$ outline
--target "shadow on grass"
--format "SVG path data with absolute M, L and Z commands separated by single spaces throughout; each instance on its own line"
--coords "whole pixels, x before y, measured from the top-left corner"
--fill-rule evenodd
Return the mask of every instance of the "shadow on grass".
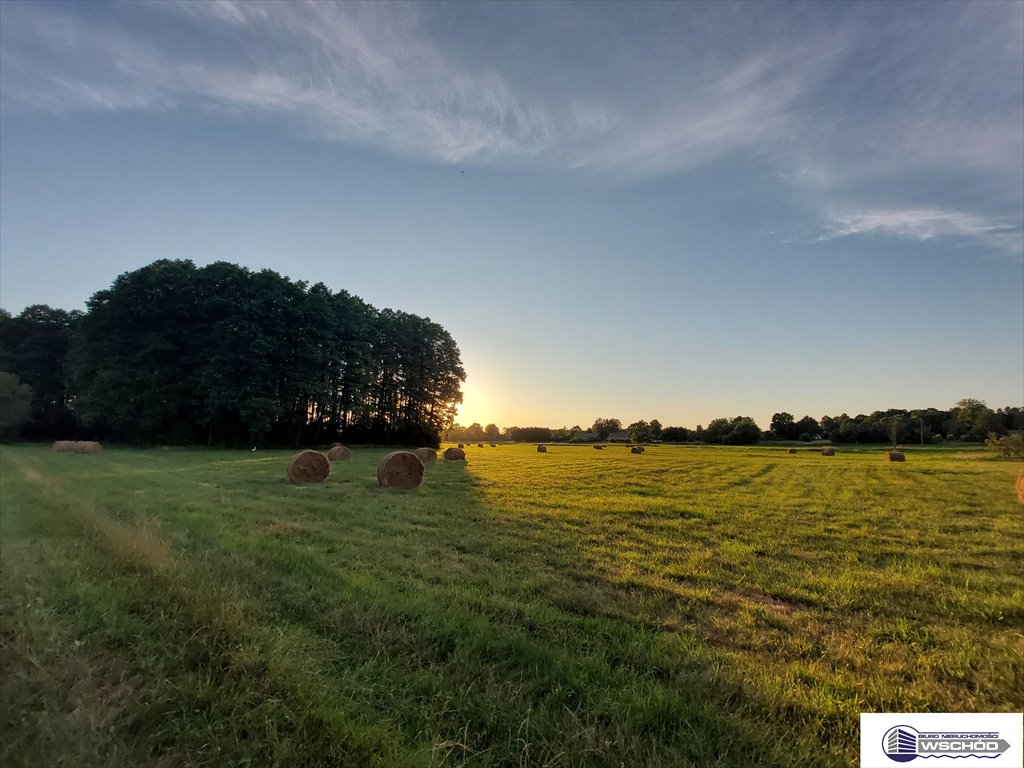
M 414 493 L 377 488 L 370 478 L 380 452 L 367 451 L 335 470 L 330 483 L 299 489 L 280 481 L 273 462 L 191 464 L 185 481 L 174 459 L 161 472 L 127 473 L 120 485 L 85 472 L 68 483 L 47 456 L 30 463 L 47 484 L 25 478 L 4 505 L 15 537 L 44 543 L 54 555 L 38 565 L 52 622 L 99 658 L 116 656 L 139 690 L 108 727 L 107 751 L 125 743 L 148 755 L 189 754 L 196 764 L 298 765 L 633 766 L 829 766 L 842 764 L 838 756 L 794 737 L 785 713 L 773 713 L 684 619 L 666 631 L 661 595 L 648 586 L 618 582 L 580 559 L 575 533 L 556 525 L 524 526 L 487 503 L 486 483 L 460 462 L 428 466 L 426 484 Z M 6 730 L 59 727 L 59 721 L 4 721 Z M 16 581 L 4 591 L 25 590 Z

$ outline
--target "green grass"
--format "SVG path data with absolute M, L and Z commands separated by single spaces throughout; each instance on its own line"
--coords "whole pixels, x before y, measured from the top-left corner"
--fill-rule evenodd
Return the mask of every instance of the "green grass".
M 12 766 L 777 766 L 846 766 L 856 761 L 860 711 L 1015 711 L 1024 699 L 1024 520 L 1012 486 L 1019 465 L 940 450 L 908 451 L 906 464 L 887 464 L 881 450 L 840 450 L 833 459 L 805 450 L 654 446 L 638 457 L 625 448 L 507 446 L 469 449 L 469 464 L 438 463 L 417 492 L 379 489 L 373 475 L 382 450 L 359 450 L 322 486 L 293 487 L 283 479 L 287 453 L 112 450 L 86 457 L 20 446 L 0 449 L 0 644 L 0 765 Z

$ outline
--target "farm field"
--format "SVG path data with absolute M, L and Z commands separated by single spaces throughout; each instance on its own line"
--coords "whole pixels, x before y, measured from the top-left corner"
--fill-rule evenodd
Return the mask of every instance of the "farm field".
M 906 464 L 886 464 L 883 449 L 843 449 L 826 458 L 811 450 L 654 446 L 635 456 L 625 447 L 553 446 L 543 455 L 532 445 L 468 448 L 468 463 L 437 463 L 416 492 L 377 488 L 374 468 L 386 449 L 357 449 L 323 485 L 293 486 L 284 479 L 289 451 L 112 450 L 96 455 L 57 454 L 42 446 L 0 447 L 0 644 L 0 765 L 13 766 L 592 766 L 839 767 L 856 762 L 860 711 L 1018 711 L 1024 698 L 1024 519 L 1012 485 L 1020 464 L 945 450 L 908 449 Z

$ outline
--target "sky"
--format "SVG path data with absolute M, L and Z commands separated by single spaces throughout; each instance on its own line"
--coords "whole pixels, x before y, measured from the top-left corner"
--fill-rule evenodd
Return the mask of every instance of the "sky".
M 349 291 L 371 303 L 431 317 L 456 338 L 468 375 L 460 423 L 586 427 L 599 417 L 694 427 L 721 416 L 750 415 L 767 429 L 773 413 L 851 415 L 895 407 L 951 407 L 959 398 L 976 397 L 995 407 L 1024 403 L 1024 2 L 724 3 L 281 3 L 235 2 L 5 3 L 0 3 L 0 306 L 14 313 L 37 302 L 75 310 L 120 275 L 161 258 L 223 260 Z

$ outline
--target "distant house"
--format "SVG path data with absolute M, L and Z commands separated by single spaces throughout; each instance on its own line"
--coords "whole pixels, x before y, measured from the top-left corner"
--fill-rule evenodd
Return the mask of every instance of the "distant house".
M 597 442 L 599 439 L 599 435 L 594 432 L 578 432 L 571 437 L 571 442 Z
M 619 432 L 614 432 L 609 434 L 607 438 L 607 442 L 622 443 L 630 443 L 631 439 L 628 432 L 621 431 Z

